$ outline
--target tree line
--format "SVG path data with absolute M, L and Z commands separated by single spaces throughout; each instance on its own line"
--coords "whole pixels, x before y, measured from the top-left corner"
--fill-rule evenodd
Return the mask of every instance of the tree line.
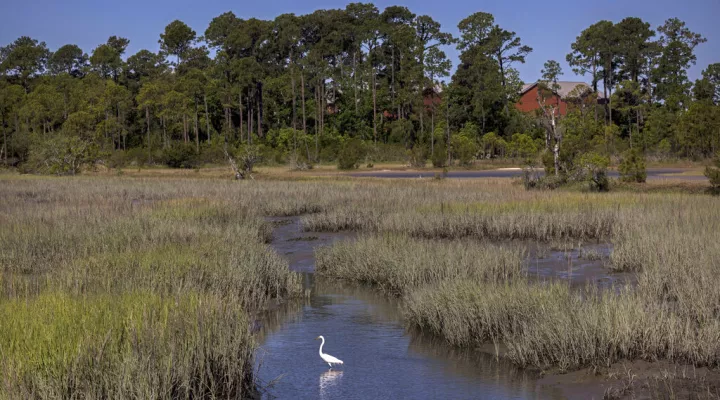
M 627 18 L 619 22 L 599 21 L 578 34 L 566 59 L 576 73 L 587 76 L 594 92 L 572 103 L 568 115 L 558 117 L 551 135 L 543 111 L 526 115 L 515 108 L 523 83 L 516 68 L 533 50 L 517 34 L 498 25 L 490 13 L 477 12 L 458 22 L 459 38 L 448 34 L 431 16 L 415 14 L 407 7 L 393 6 L 381 10 L 369 3 L 352 3 L 344 9 L 319 10 L 307 15 L 282 14 L 273 20 L 241 19 L 230 11 L 214 18 L 200 35 L 179 19 L 167 25 L 159 38 L 160 52 L 141 50 L 132 55 L 125 54 L 130 40 L 113 35 L 89 53 L 70 43 L 52 51 L 39 40 L 23 36 L 0 49 L 0 127 L 2 131 L 1 161 L 40 172 L 73 173 L 84 164 L 165 163 L 174 167 L 220 161 L 227 150 L 252 148 L 269 161 L 311 164 L 346 157 L 374 160 L 409 157 L 412 162 L 445 165 L 455 160 L 466 164 L 477 158 L 510 157 L 529 158 L 554 151 L 557 168 L 570 168 L 579 154 L 589 149 L 611 155 L 633 147 L 659 156 L 704 158 L 713 155 L 720 147 L 720 64 L 710 64 L 696 82 L 689 81 L 686 70 L 696 62 L 694 50 L 706 40 L 673 17 L 655 30 L 640 18 Z M 557 62 L 550 60 L 542 71 L 548 88 L 563 75 Z M 452 65 L 443 49 L 454 45 L 460 50 L 460 62 L 451 77 Z M 598 94 L 608 101 L 598 105 Z

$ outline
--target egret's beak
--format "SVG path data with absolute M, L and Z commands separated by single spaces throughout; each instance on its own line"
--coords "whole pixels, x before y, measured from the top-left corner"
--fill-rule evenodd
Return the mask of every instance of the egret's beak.
M 314 339 L 314 340 L 318 340 L 321 338 L 319 336 Z

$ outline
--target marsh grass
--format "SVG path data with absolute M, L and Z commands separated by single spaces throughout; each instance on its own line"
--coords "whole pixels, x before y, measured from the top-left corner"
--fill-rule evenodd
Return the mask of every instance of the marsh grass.
M 287 262 L 266 246 L 272 228 L 264 221 L 265 214 L 303 212 L 314 203 L 311 187 L 306 198 L 292 199 L 286 194 L 296 188 L 286 183 L 270 183 L 267 189 L 251 185 L 230 185 L 221 181 L 152 180 L 78 178 L 74 179 L 6 180 L 0 193 L 0 329 L 0 398 L 240 398 L 250 396 L 255 389 L 252 366 L 255 343 L 251 333 L 251 320 L 275 303 L 303 295 L 299 276 L 289 271 Z M 261 201 L 264 207 L 255 207 L 251 200 Z
M 688 362 L 698 365 L 718 366 L 718 352 L 720 348 L 720 323 L 716 320 L 700 324 L 672 309 L 670 305 L 648 303 L 642 296 L 625 289 L 618 293 L 614 291 L 600 291 L 593 287 L 587 287 L 582 296 L 562 283 L 531 284 L 525 281 L 508 282 L 504 284 L 486 284 L 469 281 L 445 281 L 436 286 L 426 287 L 412 293 L 406 302 L 405 312 L 407 323 L 411 326 L 429 331 L 442 337 L 452 345 L 474 347 L 488 342 L 502 343 L 508 348 L 505 356 L 520 366 L 566 371 L 591 366 L 607 366 L 622 359 L 668 360 Z
M 354 188 L 355 194 L 348 202 L 303 218 L 303 226 L 309 231 L 334 231 L 350 230 L 364 232 L 384 232 L 408 234 L 415 237 L 434 239 L 460 239 L 465 238 L 497 240 L 529 240 L 542 241 L 565 240 L 607 240 L 612 236 L 614 226 L 625 213 L 631 213 L 646 199 L 641 196 L 624 193 L 612 194 L 601 194 L 566 192 L 553 193 L 524 191 L 506 181 L 481 182 L 420 182 L 413 185 L 403 182 L 391 187 L 380 183 L 372 182 L 361 188 Z
M 138 291 L 114 295 L 79 297 L 56 292 L 47 292 L 29 300 L 12 300 L 1 303 L 0 308 L 4 319 L 0 331 L 4 380 L 2 389 L 7 397 L 38 398 L 181 398 L 241 397 L 253 392 L 251 364 L 253 341 L 247 328 L 247 317 L 238 303 L 189 291 L 175 297 L 159 296 L 150 292 Z
M 353 230 L 371 234 L 354 243 L 341 243 L 318 252 L 318 272 L 323 275 L 367 283 L 404 298 L 407 326 L 432 332 L 453 345 L 473 347 L 492 342 L 502 344 L 508 349 L 505 355 L 517 365 L 565 371 L 586 367 L 607 366 L 622 359 L 665 360 L 719 368 L 720 364 L 720 210 L 717 198 L 677 193 L 634 193 L 518 192 L 514 186 L 503 183 L 429 182 L 389 186 L 373 183 L 355 190 L 357 195 L 347 203 L 303 218 L 306 230 Z M 606 264 L 615 271 L 636 273 L 638 283 L 631 287 L 573 289 L 566 283 L 531 282 L 520 274 L 508 273 L 501 248 L 488 243 L 520 239 L 569 252 L 591 242 L 610 242 L 614 249 Z M 581 257 L 592 260 L 604 257 L 599 252 L 591 250 L 580 252 Z
M 522 262 L 524 257 L 522 249 L 513 250 L 493 245 L 468 242 L 447 242 L 413 239 L 406 236 L 389 234 L 378 237 L 364 237 L 357 240 L 338 243 L 331 247 L 324 247 L 316 251 L 316 270 L 319 275 L 374 285 L 392 295 L 400 296 L 420 286 L 437 283 L 450 279 L 464 279 L 486 282 L 503 282 L 524 276 Z
M 717 198 L 678 194 L 630 193 L 529 192 L 505 180 L 332 180 L 239 182 L 171 176 L 162 177 L 82 177 L 63 179 L 3 176 L 0 181 L 0 317 L 13 322 L 0 326 L 0 398 L 97 397 L 183 398 L 247 396 L 253 385 L 251 366 L 254 344 L 249 321 L 273 304 L 302 294 L 299 278 L 267 246 L 272 228 L 265 217 L 301 215 L 305 230 L 320 231 L 354 230 L 363 234 L 355 243 L 342 242 L 317 252 L 317 271 L 322 275 L 375 285 L 388 293 L 403 298 L 407 325 L 434 333 L 453 345 L 472 347 L 491 342 L 505 344 L 507 357 L 516 364 L 546 369 L 570 370 L 587 366 L 605 366 L 620 359 L 668 360 L 720 367 L 720 207 Z M 508 240 L 560 248 L 567 252 L 589 242 L 609 242 L 615 247 L 609 261 L 613 269 L 637 273 L 637 286 L 630 288 L 572 290 L 566 283 L 529 282 L 522 272 L 524 251 L 493 243 Z

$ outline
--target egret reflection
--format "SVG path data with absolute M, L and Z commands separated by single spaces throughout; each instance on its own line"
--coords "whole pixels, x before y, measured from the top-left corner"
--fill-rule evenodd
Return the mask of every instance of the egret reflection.
M 332 396 L 333 390 L 339 383 L 343 374 L 343 370 L 333 370 L 331 369 L 326 371 L 320 375 L 319 380 L 320 398 L 331 398 Z

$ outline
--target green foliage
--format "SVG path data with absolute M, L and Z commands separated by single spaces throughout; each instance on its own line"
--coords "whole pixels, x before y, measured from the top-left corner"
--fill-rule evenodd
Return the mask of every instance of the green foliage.
M 656 147 L 657 151 L 660 156 L 665 158 L 669 157 L 672 153 L 672 147 L 669 139 L 665 138 L 658 143 Z
M 446 167 L 448 159 L 447 158 L 447 150 L 444 143 L 439 143 L 435 145 L 434 152 L 431 157 L 432 165 L 437 168 Z
M 194 145 L 187 143 L 177 143 L 163 150 L 162 160 L 166 165 L 172 168 L 180 168 L 191 169 L 199 166 L 197 155 Z
M 503 139 L 493 132 L 489 132 L 482 136 L 479 143 L 483 158 L 490 158 L 501 157 L 506 153 L 507 144 L 504 139 Z
M 27 90 L 29 84 L 28 80 L 32 77 L 41 74 L 45 71 L 48 58 L 50 53 L 46 46 L 45 42 L 41 42 L 26 36 L 22 36 L 10 44 L 5 47 L 0 48 L 0 71 L 1 73 L 19 78 L 23 85 Z
M 374 143 L 374 144 L 366 142 L 365 144 L 366 158 L 373 162 L 391 162 L 401 160 L 406 160 L 407 156 L 407 150 L 403 145 L 397 144 Z
M 581 155 L 575 164 L 576 168 L 576 172 L 578 175 L 576 179 L 587 181 L 589 185 L 590 190 L 604 192 L 609 190 L 609 181 L 607 175 L 607 169 L 610 162 L 609 158 L 597 153 L 592 152 Z
M 389 141 L 393 143 L 408 143 L 413 133 L 413 125 L 411 121 L 407 120 L 397 120 L 390 123 L 390 132 Z
M 412 167 L 417 168 L 424 168 L 428 157 L 428 149 L 424 146 L 420 145 L 417 145 L 407 151 L 408 164 Z
M 709 100 L 693 102 L 688 109 L 680 118 L 676 125 L 676 134 L 678 146 L 684 156 L 697 159 L 712 157 L 714 149 L 720 148 L 720 135 L 718 135 L 718 127 L 720 127 L 720 106 L 715 105 Z
M 106 162 L 108 167 L 111 168 L 120 169 L 126 167 L 129 163 L 129 157 L 126 151 L 121 150 L 117 150 L 112 152 L 108 158 Z
M 74 175 L 80 172 L 83 167 L 92 166 L 99 159 L 101 154 L 99 148 L 92 142 L 81 139 L 81 137 L 59 134 L 49 138 L 40 138 L 31 145 L 29 149 L 29 158 L 27 168 L 33 172 L 42 174 L 65 175 Z
M 513 157 L 522 158 L 526 160 L 529 160 L 533 158 L 537 155 L 539 150 L 537 145 L 530 135 L 526 134 L 515 133 L 512 136 L 511 140 L 508 144 L 507 149 L 509 155 Z
M 557 61 L 553 60 L 549 60 L 545 62 L 542 72 L 541 70 L 542 80 L 546 87 L 553 92 L 557 92 L 560 87 L 557 82 L 559 78 L 563 73 L 560 65 Z
M 351 138 L 343 141 L 338 156 L 338 168 L 344 170 L 357 169 L 365 157 L 366 153 L 366 145 L 359 139 Z
M 304 147 L 306 139 L 308 138 L 302 137 L 302 132 L 298 132 L 290 128 L 284 128 L 280 129 L 273 129 L 268 132 L 265 140 L 267 144 L 275 148 L 286 151 L 293 149 L 297 146 L 302 149 Z
M 458 160 L 461 165 L 466 166 L 470 166 L 475 158 L 479 150 L 479 147 L 474 137 L 467 129 L 464 133 L 452 135 L 450 140 L 451 152 L 454 158 Z
M 708 179 L 712 187 L 712 190 L 716 193 L 720 193 L 720 153 L 718 153 L 713 160 L 714 166 L 707 166 L 705 170 L 704 174 Z
M 348 136 L 373 143 L 372 162 L 407 160 L 406 149 L 443 143 L 452 158 L 467 166 L 474 157 L 488 158 L 503 157 L 527 159 L 538 155 L 550 125 L 546 118 L 513 108 L 523 83 L 515 64 L 524 62 L 532 50 L 512 30 L 499 26 L 490 13 L 478 12 L 459 22 L 460 62 L 448 85 L 437 80 L 450 75 L 451 64 L 440 46 L 455 42 L 438 22 L 427 16 L 416 16 L 406 7 L 388 7 L 383 13 L 371 4 L 349 4 L 345 9 L 321 11 L 308 15 L 280 15 L 273 21 L 239 18 L 231 12 L 215 17 L 201 36 L 180 19 L 170 22 L 159 36 L 160 52 L 141 50 L 126 58 L 129 39 L 112 36 L 87 54 L 75 44 L 67 44 L 52 52 L 40 41 L 24 36 L 0 48 L 0 123 L 2 127 L 2 161 L 12 164 L 27 162 L 29 138 L 57 132 L 81 138 L 112 154 L 111 150 L 144 148 L 151 162 L 162 161 L 154 153 L 182 142 L 194 142 L 201 163 L 223 159 L 200 148 L 221 136 L 232 146 L 249 142 L 264 144 L 264 162 L 283 163 L 291 153 L 316 162 L 335 162 L 342 149 L 341 139 Z M 709 65 L 691 90 L 686 69 L 696 61 L 695 48 L 706 40 L 677 19 L 668 19 L 656 32 L 642 19 L 630 17 L 616 23 L 601 20 L 581 32 L 566 59 L 576 74 L 590 74 L 589 83 L 595 92 L 601 84 L 612 92 L 610 105 L 597 105 L 598 93 L 571 97 L 567 115 L 558 116 L 558 132 L 550 132 L 550 145 L 560 141 L 559 173 L 568 173 L 581 152 L 593 151 L 616 155 L 635 145 L 660 156 L 676 155 L 697 159 L 708 158 L 720 145 L 716 132 L 720 126 L 720 66 Z M 551 60 L 543 69 L 542 87 L 555 87 L 562 73 L 559 63 Z M 340 59 L 346 60 L 339 70 L 334 62 Z
M 160 43 L 162 50 L 177 57 L 179 61 L 178 65 L 189 49 L 196 36 L 196 32 L 194 31 L 183 22 L 178 20 L 175 20 L 166 26 L 164 32 L 160 36 Z
M 554 156 L 552 152 L 548 151 L 544 151 L 541 156 L 541 160 L 543 165 L 546 176 L 555 175 Z
M 618 168 L 618 171 L 620 175 L 620 179 L 625 182 L 633 182 L 644 183 L 647 176 L 645 162 L 645 157 L 639 149 L 635 148 L 625 152 L 622 157 L 621 162 Z
M 655 94 L 660 100 L 664 100 L 671 111 L 679 110 L 687 101 L 690 84 L 687 77 L 687 70 L 696 60 L 694 53 L 695 47 L 707 41 L 702 35 L 692 32 L 683 21 L 676 18 L 671 18 L 658 28 L 660 35 L 659 43 L 661 47 L 660 56 L 651 76 L 656 88 Z

